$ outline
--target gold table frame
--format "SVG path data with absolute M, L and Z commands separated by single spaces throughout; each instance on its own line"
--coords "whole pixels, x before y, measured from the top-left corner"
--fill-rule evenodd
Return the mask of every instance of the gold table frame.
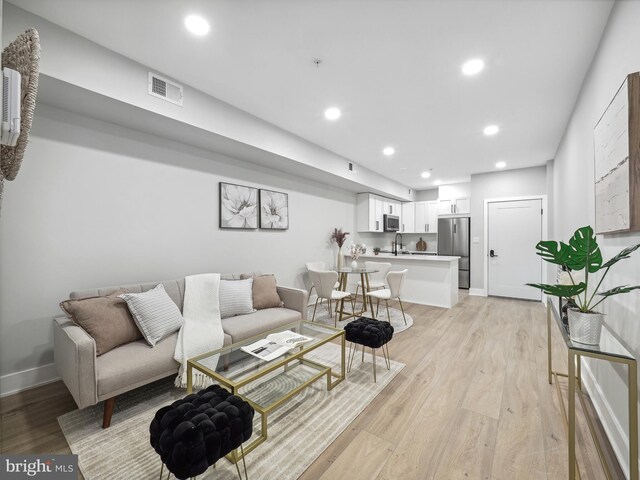
M 549 298 L 547 304 L 548 367 L 548 380 L 551 385 L 555 379 L 556 390 L 562 410 L 563 419 L 566 432 L 568 436 L 568 450 L 569 480 L 579 479 L 580 475 L 577 463 L 575 434 L 576 430 L 575 405 L 576 385 L 578 390 L 582 393 L 581 364 L 582 356 L 626 365 L 628 374 L 629 442 L 629 467 L 631 480 L 638 480 L 638 457 L 637 362 L 629 350 L 616 337 L 611 334 L 606 325 L 603 326 L 603 333 L 609 336 L 620 347 L 618 352 L 603 351 L 598 345 L 587 345 L 574 342 L 569 337 L 568 326 L 563 323 L 559 311 Z M 568 373 L 560 373 L 553 370 L 552 359 L 551 320 L 553 316 L 567 347 L 568 351 Z M 601 463 L 606 476 L 609 480 L 613 478 L 605 459 L 603 449 L 598 440 L 593 421 L 588 414 L 583 395 L 578 395 Z M 568 378 L 569 387 L 568 398 L 568 419 L 567 413 L 558 382 L 558 377 Z
M 305 389 L 319 379 L 326 375 L 327 379 L 327 391 L 331 390 L 344 380 L 346 371 L 345 352 L 345 330 L 306 321 L 297 321 L 244 340 L 204 354 L 188 359 L 187 364 L 187 395 L 193 392 L 193 368 L 209 376 L 226 388 L 233 394 L 239 396 L 249 403 L 261 417 L 261 434 L 239 453 L 235 451 L 225 457 L 235 464 L 268 439 L 268 425 L 267 418 L 270 413 Z M 258 371 L 235 381 L 228 378 L 224 375 L 198 363 L 198 361 L 215 355 L 223 356 L 239 348 L 264 338 L 271 333 L 275 333 L 294 328 L 299 328 L 306 324 L 312 329 L 320 327 L 335 332 L 315 343 L 308 345 L 302 345 L 289 353 L 270 361 L 264 361 Z M 301 364 L 314 368 L 319 372 L 265 407 L 260 405 L 242 395 L 239 390 L 244 387 L 280 368 L 285 372 Z M 338 338 L 341 340 L 341 352 L 340 373 L 336 372 L 329 366 L 304 358 L 305 355 L 322 346 Z M 253 357 L 256 361 L 261 362 L 257 357 Z M 293 366 L 289 364 L 296 362 Z
M 378 272 L 380 270 L 374 269 L 360 268 L 356 269 L 344 268 L 339 270 L 339 283 L 338 290 L 347 291 L 347 282 L 349 274 L 359 274 L 360 276 L 362 287 L 362 295 L 363 299 L 362 308 L 359 312 L 353 311 L 349 312 L 344 310 L 344 303 L 342 307 L 339 311 L 336 305 L 336 313 L 341 313 L 341 320 L 347 319 L 352 317 L 361 316 L 367 311 L 367 298 L 366 293 L 370 292 L 369 274 Z M 373 315 L 373 308 L 372 297 L 368 296 L 368 300 L 372 315 Z M 357 303 L 357 296 L 355 296 L 355 300 Z

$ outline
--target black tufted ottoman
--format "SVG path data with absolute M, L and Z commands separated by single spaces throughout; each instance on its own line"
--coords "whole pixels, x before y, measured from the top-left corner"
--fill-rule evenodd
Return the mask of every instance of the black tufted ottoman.
M 362 345 L 362 359 L 364 362 L 364 352 L 366 346 L 372 349 L 374 382 L 376 382 L 376 349 L 381 347 L 387 368 L 390 369 L 390 362 L 388 348 L 388 342 L 393 338 L 394 328 L 387 322 L 381 321 L 366 317 L 361 317 L 349 323 L 344 327 L 346 340 L 350 342 L 348 372 L 351 370 L 351 366 L 357 349 L 357 345 Z
M 218 460 L 239 447 L 252 436 L 254 409 L 250 404 L 217 385 L 213 385 L 195 394 L 191 394 L 158 410 L 150 426 L 150 443 L 159 455 L 164 466 L 179 479 L 194 477 L 204 472 Z M 240 477 L 240 471 L 236 461 L 236 467 Z

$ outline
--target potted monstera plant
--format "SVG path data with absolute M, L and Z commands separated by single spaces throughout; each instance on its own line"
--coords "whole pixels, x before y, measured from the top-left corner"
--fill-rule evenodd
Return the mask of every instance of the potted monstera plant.
M 624 249 L 608 261 L 603 263 L 603 258 L 593 230 L 591 226 L 585 226 L 577 230 L 567 244 L 562 242 L 554 241 L 541 241 L 536 246 L 537 252 L 545 261 L 564 267 L 568 273 L 571 283 L 566 285 L 562 284 L 526 284 L 541 290 L 546 294 L 573 299 L 576 307 L 568 310 L 570 336 L 572 340 L 581 343 L 599 345 L 603 314 L 595 311 L 598 305 L 611 296 L 629 292 L 636 289 L 640 289 L 640 286 L 618 286 L 605 291 L 599 291 L 601 284 L 612 266 L 621 260 L 628 258 L 632 252 L 639 248 L 640 244 L 628 247 Z M 596 288 L 590 288 L 589 283 L 591 278 L 600 270 L 604 271 L 597 281 Z M 584 270 L 579 281 L 572 272 L 577 272 Z

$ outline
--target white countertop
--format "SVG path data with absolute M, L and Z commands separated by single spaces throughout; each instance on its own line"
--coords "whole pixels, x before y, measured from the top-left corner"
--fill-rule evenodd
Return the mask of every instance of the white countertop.
M 386 253 L 380 253 L 379 255 L 369 254 L 360 255 L 360 258 L 375 259 L 393 260 L 427 262 L 450 262 L 458 259 L 461 257 L 455 256 L 425 255 L 419 255 L 399 254 L 396 256 L 392 254 Z

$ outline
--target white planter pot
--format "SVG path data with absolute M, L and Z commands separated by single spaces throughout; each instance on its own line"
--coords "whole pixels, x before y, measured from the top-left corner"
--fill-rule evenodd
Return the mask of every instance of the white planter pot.
M 351 262 L 351 267 L 353 270 L 357 270 L 358 269 L 358 265 L 357 260 L 356 262 L 355 260 Z
M 576 309 L 568 309 L 569 332 L 571 340 L 580 343 L 590 345 L 599 345 L 603 320 L 603 314 L 599 313 L 583 313 Z

